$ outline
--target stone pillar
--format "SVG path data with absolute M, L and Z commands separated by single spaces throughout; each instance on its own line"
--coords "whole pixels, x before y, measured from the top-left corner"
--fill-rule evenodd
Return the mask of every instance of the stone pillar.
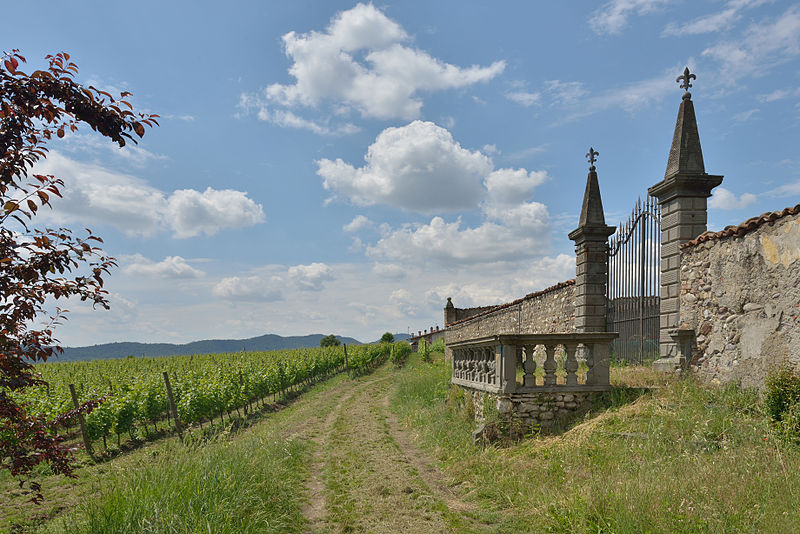
M 605 222 L 598 180 L 595 166 L 591 165 L 586 187 L 578 229 L 569 233 L 569 238 L 575 242 L 576 258 L 576 282 L 575 286 L 576 304 L 576 332 L 605 332 L 607 328 L 607 299 L 606 295 L 607 275 L 608 237 L 615 231 L 615 227 L 606 225 Z M 594 164 L 594 156 L 598 154 L 590 148 L 590 162 Z
M 455 308 L 452 302 L 451 297 L 448 297 L 447 300 L 446 305 L 444 309 L 444 326 L 445 328 L 456 321 L 456 313 Z
M 664 179 L 650 188 L 647 192 L 658 199 L 662 211 L 661 233 L 660 344 L 660 358 L 653 366 L 662 370 L 674 370 L 682 364 L 677 345 L 672 336 L 680 325 L 679 309 L 680 283 L 680 245 L 694 239 L 707 230 L 707 199 L 711 194 L 711 190 L 722 182 L 723 176 L 706 174 L 705 170 L 694 108 L 691 98 L 689 79 L 694 77 L 687 68 L 678 80 L 684 80 L 683 88 L 687 89 L 682 97 Z

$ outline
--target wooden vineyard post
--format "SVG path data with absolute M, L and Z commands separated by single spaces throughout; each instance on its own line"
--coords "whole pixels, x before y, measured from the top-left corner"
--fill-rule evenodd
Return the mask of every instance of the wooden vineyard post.
M 81 432 L 86 452 L 91 456 L 93 456 L 93 452 L 90 439 L 89 441 L 88 431 L 86 427 L 85 420 L 82 413 L 78 413 L 78 419 Z M 69 388 L 73 402 L 75 408 L 78 409 L 80 406 L 75 389 L 74 384 L 69 384 Z
M 167 392 L 169 405 L 178 435 L 181 443 L 183 440 L 181 425 L 174 400 L 174 398 L 169 379 L 167 371 L 163 371 L 163 376 Z
M 239 372 L 239 382 L 240 388 L 243 388 L 244 384 L 243 376 L 241 370 Z M 246 401 L 243 407 L 244 413 L 246 417 L 248 414 L 248 402 Z M 243 351 L 244 353 L 244 348 Z

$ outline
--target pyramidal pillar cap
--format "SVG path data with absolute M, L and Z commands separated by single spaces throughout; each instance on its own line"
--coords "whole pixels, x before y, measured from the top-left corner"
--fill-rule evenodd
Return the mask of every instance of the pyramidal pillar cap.
M 649 188 L 648 192 L 662 201 L 671 196 L 689 194 L 693 196 L 710 196 L 711 190 L 722 182 L 722 176 L 709 175 L 706 173 L 693 102 L 689 90 L 692 86 L 691 80 L 696 79 L 696 75 L 690 72 L 688 66 L 676 80 L 684 91 L 680 105 L 664 178 L 661 182 Z
M 614 232 L 616 228 L 605 224 L 604 214 L 597 173 L 594 164 L 599 153 L 591 147 L 586 156 L 590 164 L 578 228 L 569 233 L 569 238 L 575 242 L 584 241 L 588 238 L 607 240 L 605 239 Z

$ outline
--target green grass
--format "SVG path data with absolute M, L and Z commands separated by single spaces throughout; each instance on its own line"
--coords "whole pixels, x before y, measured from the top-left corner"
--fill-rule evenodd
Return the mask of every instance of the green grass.
M 707 388 L 693 380 L 668 377 L 635 366 L 612 369 L 612 382 L 632 386 L 659 385 L 633 401 L 625 392 L 610 396 L 610 408 L 588 414 L 585 420 L 561 435 L 527 440 L 505 448 L 489 447 L 483 450 L 471 444 L 472 421 L 448 388 L 449 368 L 443 363 L 426 364 L 413 357 L 398 381 L 398 388 L 392 400 L 393 409 L 420 437 L 426 449 L 436 456 L 464 499 L 476 503 L 487 522 L 496 520 L 497 532 L 715 532 L 797 532 L 800 528 L 800 449 L 785 444 L 773 434 L 757 393 L 733 387 Z
M 206 445 L 185 447 L 173 442 L 172 446 L 156 449 L 133 470 L 111 475 L 111 480 L 104 480 L 99 499 L 85 501 L 76 511 L 48 525 L 46 532 L 102 533 L 157 532 L 191 533 L 200 532 L 232 533 L 257 532 L 298 532 L 303 524 L 300 507 L 307 447 L 297 440 L 286 440 L 271 434 L 251 433 L 234 441 L 224 440 Z

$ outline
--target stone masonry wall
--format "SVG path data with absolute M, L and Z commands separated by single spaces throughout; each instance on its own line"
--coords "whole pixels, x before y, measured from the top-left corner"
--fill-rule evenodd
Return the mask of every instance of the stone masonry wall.
M 538 425 L 545 433 L 553 427 L 556 422 L 566 423 L 576 415 L 587 411 L 590 407 L 603 393 L 597 392 L 532 393 L 524 394 L 499 395 L 465 388 L 465 392 L 472 395 L 476 421 L 480 423 L 485 422 L 484 402 L 494 403 L 499 416 L 507 419 L 520 421 L 526 425 Z
M 694 329 L 697 340 L 692 352 L 692 369 L 702 378 L 713 383 L 736 382 L 746 387 L 763 387 L 765 377 L 770 369 L 784 361 L 800 366 L 800 210 L 771 222 L 762 219 L 751 225 L 752 231 L 743 225 L 739 227 L 744 235 L 712 238 L 703 241 L 703 237 L 682 247 L 680 278 L 681 284 L 680 309 L 681 327 Z
M 472 318 L 456 322 L 448 326 L 444 341 L 448 344 L 463 340 L 500 334 L 575 332 L 575 290 L 574 279 L 539 292 L 533 293 L 514 302 L 494 307 Z

